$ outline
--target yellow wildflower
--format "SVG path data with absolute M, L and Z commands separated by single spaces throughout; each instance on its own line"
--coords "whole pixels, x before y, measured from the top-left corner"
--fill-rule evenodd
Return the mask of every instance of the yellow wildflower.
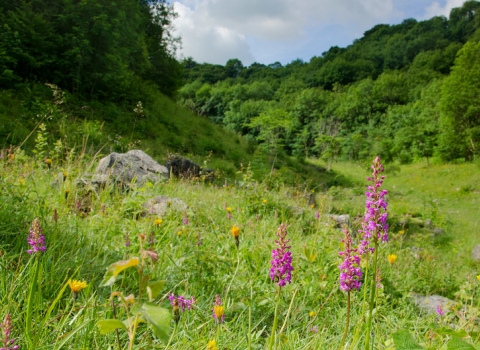
M 71 280 L 71 278 L 68 282 L 68 284 L 72 292 L 77 293 L 81 291 L 83 289 L 87 287 L 87 282 L 85 281 L 75 280 Z
M 315 312 L 314 311 L 310 311 L 309 314 L 310 318 L 311 317 L 315 316 Z
M 479 281 L 480 281 L 480 275 L 478 275 L 476 276 Z
M 213 308 L 213 310 L 217 320 L 222 320 L 222 316 L 224 315 L 224 306 L 220 305 L 214 305 Z
M 155 219 L 154 224 L 158 226 L 162 224 L 163 220 L 161 219 Z
M 402 230 L 398 232 L 401 236 L 402 235 L 406 232 L 403 230 Z
M 266 199 L 262 199 L 264 200 L 262 201 L 264 204 L 268 202 L 267 201 Z
M 397 255 L 393 254 L 389 254 L 387 257 L 388 261 L 391 265 L 394 264 L 397 258 Z
M 22 178 L 21 178 L 17 181 L 21 184 L 20 185 L 24 186 L 25 184 L 25 180 Z
M 234 238 L 237 238 L 239 236 L 240 232 L 240 228 L 234 225 L 233 225 L 231 229 L 231 233 Z
M 227 212 L 231 213 L 232 212 L 232 208 L 230 207 L 226 207 Z
M 177 234 L 179 237 L 180 235 L 181 237 L 182 231 L 178 231 Z
M 48 158 L 45 158 L 45 162 L 48 166 L 52 165 L 52 159 Z
M 312 209 L 316 207 L 314 206 L 316 205 L 312 204 L 310 206 Z
M 218 350 L 218 348 L 215 340 L 209 340 L 207 346 L 207 350 Z
M 72 279 L 68 280 L 68 284 L 73 294 L 73 298 L 76 299 L 78 295 L 79 292 L 83 289 L 87 287 L 87 283 L 86 281 L 74 280 L 70 280 Z

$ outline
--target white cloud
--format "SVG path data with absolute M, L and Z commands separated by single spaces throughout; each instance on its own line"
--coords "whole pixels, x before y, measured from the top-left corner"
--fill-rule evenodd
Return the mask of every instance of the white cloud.
M 432 2 L 425 10 L 425 18 L 430 18 L 436 16 L 440 16 L 442 15 L 448 18 L 449 15 L 452 8 L 457 7 L 461 7 L 463 4 L 465 0 L 447 0 L 444 6 L 443 6 L 437 1 Z
M 299 57 L 309 60 L 312 51 L 319 55 L 329 47 L 324 47 L 329 40 L 326 36 L 336 37 L 337 33 L 328 33 L 328 28 L 342 28 L 342 34 L 347 37 L 342 42 L 351 43 L 354 39 L 362 36 L 363 32 L 369 29 L 375 24 L 403 20 L 403 14 L 395 8 L 393 0 L 178 0 L 173 4 L 179 15 L 174 22 L 176 33 L 182 37 L 182 49 L 180 53 L 185 57 L 191 56 L 197 61 L 224 64 L 229 58 L 239 58 L 246 66 L 261 57 L 262 63 L 270 63 L 278 60 L 285 61 L 286 57 L 292 57 L 288 61 Z M 319 28 L 325 28 L 324 37 L 318 38 Z M 267 57 L 274 57 L 278 57 L 270 62 L 263 61 Z M 309 57 L 304 57 L 304 51 L 308 50 Z M 310 45 L 307 50 L 302 45 Z
M 183 57 L 192 57 L 198 62 L 204 62 L 220 64 L 224 65 L 229 58 L 238 58 L 243 61 L 253 62 L 253 55 L 251 54 L 249 45 L 247 44 L 245 36 L 226 27 L 212 23 L 209 24 L 205 19 L 196 15 L 196 12 L 180 3 L 174 3 L 175 11 L 179 14 L 174 23 L 177 35 L 181 35 L 182 39 L 182 48 L 179 53 Z

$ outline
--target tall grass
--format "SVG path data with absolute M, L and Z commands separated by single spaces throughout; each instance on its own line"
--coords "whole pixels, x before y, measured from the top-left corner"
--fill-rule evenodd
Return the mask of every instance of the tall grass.
M 205 183 L 201 181 L 172 179 L 158 184 L 148 183 L 125 192 L 113 186 L 100 190 L 83 189 L 75 185 L 75 178 L 94 165 L 97 159 L 75 159 L 62 164 L 54 163 L 50 169 L 41 160 L 18 154 L 15 159 L 0 161 L 0 317 L 10 313 L 13 325 L 12 335 L 23 349 L 118 349 L 116 332 L 101 335 L 95 323 L 103 319 L 125 319 L 126 313 L 119 308 L 113 316 L 111 293 L 120 290 L 127 294 L 136 292 L 135 272 L 127 269 L 111 288 L 99 288 L 107 267 L 114 262 L 134 256 L 139 248 L 138 235 L 154 233 L 156 242 L 150 247 L 158 253 L 158 261 L 150 266 L 150 279 L 165 280 L 164 288 L 153 303 L 174 312 L 168 298 L 170 293 L 196 298 L 193 310 L 181 314 L 175 333 L 171 324 L 169 349 L 206 349 L 209 341 L 215 340 L 219 349 L 264 349 L 270 342 L 278 296 L 269 276 L 271 254 L 278 224 L 288 222 L 294 270 L 291 284 L 284 286 L 278 302 L 277 326 L 273 347 L 279 349 L 331 349 L 339 346 L 343 336 L 346 317 L 346 297 L 339 289 L 338 280 L 342 234 L 328 218 L 327 213 L 362 214 L 364 178 L 368 171 L 351 164 L 334 164 L 334 172 L 323 174 L 331 186 L 318 185 L 315 196 L 319 206 L 312 208 L 307 199 L 311 190 L 304 186 L 289 187 L 269 177 L 262 183 L 255 182 L 244 167 L 235 186 L 234 181 Z M 390 190 L 389 201 L 392 214 L 392 241 L 387 250 L 399 256 L 395 264 L 389 264 L 386 255 L 377 257 L 383 288 L 378 289 L 375 321 L 372 326 L 375 348 L 394 349 L 392 333 L 405 328 L 424 346 L 439 350 L 447 342 L 449 336 L 436 333 L 437 317 L 421 313 L 411 301 L 410 292 L 443 294 L 469 306 L 467 313 L 448 310 L 443 323 L 454 330 L 465 329 L 473 334 L 466 339 L 473 344 L 479 326 L 469 321 L 473 315 L 478 315 L 480 284 L 475 276 L 480 274 L 479 267 L 468 260 L 468 248 L 476 238 L 474 233 L 476 214 L 475 164 L 449 165 L 427 168 L 420 164 L 402 167 L 397 174 L 388 173 L 383 187 Z M 40 219 L 47 242 L 47 251 L 38 258 L 39 268 L 36 285 L 30 293 L 35 261 L 26 251 L 29 226 L 36 216 Z M 180 198 L 188 204 L 188 226 L 182 220 L 186 213 L 170 210 L 162 219 L 143 212 L 142 203 L 158 195 Z M 140 323 L 136 331 L 135 348 L 165 349 L 166 345 L 156 338 L 146 324 Z M 444 236 L 433 238 L 428 230 L 417 225 L 411 218 L 430 219 L 445 230 Z M 351 298 L 351 325 L 362 318 L 361 304 L 364 293 L 352 293 Z M 225 323 L 218 324 L 211 315 L 216 294 L 221 297 L 225 310 Z M 67 285 L 69 279 L 86 280 L 88 285 L 75 300 Z M 344 349 L 354 348 L 363 342 L 363 337 L 353 344 L 354 334 L 349 334 Z M 241 229 L 238 249 L 230 231 L 233 224 Z M 129 341 L 127 334 L 119 332 L 120 345 L 125 348 Z M 65 182 L 57 182 L 57 173 L 64 170 L 69 172 Z M 131 241 L 130 247 L 124 246 L 127 231 Z M 324 209 L 317 221 L 315 210 Z M 58 213 L 58 222 L 53 219 L 54 208 Z M 28 302 L 32 303 L 31 312 L 27 314 Z M 419 258 L 412 246 L 420 248 Z M 474 187 L 470 190 L 461 190 L 469 184 Z

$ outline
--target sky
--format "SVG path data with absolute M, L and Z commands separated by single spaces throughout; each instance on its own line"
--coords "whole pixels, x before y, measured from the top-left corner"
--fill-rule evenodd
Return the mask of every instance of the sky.
M 464 0 L 179 0 L 171 1 L 178 16 L 173 23 L 175 36 L 181 36 L 182 46 L 177 53 L 178 58 L 192 57 L 196 62 L 204 62 L 224 65 L 230 59 L 238 57 L 246 67 L 254 62 L 269 64 L 278 61 L 284 65 L 297 59 L 301 59 L 307 62 L 314 56 L 320 56 L 332 46 L 346 47 L 356 39 L 361 38 L 365 31 L 380 23 L 397 24 L 408 18 L 422 20 L 441 15 L 448 17 L 450 10 L 463 4 Z

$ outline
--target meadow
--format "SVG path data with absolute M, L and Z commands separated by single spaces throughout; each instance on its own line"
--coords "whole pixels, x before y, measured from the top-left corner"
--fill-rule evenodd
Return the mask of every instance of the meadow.
M 1 163 L 0 223 L 1 227 L 0 282 L 1 316 L 11 318 L 9 337 L 16 342 L 3 348 L 40 349 L 309 349 L 363 348 L 365 331 L 365 288 L 351 294 L 350 328 L 341 347 L 346 320 L 346 293 L 339 290 L 339 270 L 344 234 L 329 218 L 329 214 L 351 214 L 353 242 L 358 243 L 357 231 L 365 208 L 365 189 L 368 164 L 336 163 L 331 171 L 323 174 L 326 182 L 288 187 L 272 176 L 256 181 L 250 167 L 244 166 L 235 180 L 170 179 L 156 184 L 132 185 L 127 192 L 112 185 L 98 191 L 75 186 L 75 178 L 95 168 L 98 159 L 72 159 L 52 165 L 18 151 L 14 156 L 5 156 Z M 470 250 L 478 240 L 478 164 L 430 165 L 415 163 L 407 166 L 386 166 L 384 188 L 388 190 L 389 242 L 379 246 L 378 267 L 380 272 L 371 332 L 373 349 L 474 349 L 479 343 L 480 265 L 470 260 Z M 275 242 L 281 224 L 286 224 L 293 267 L 290 283 L 280 288 L 270 277 L 272 249 L 278 248 Z M 441 317 L 420 312 L 412 301 L 412 292 L 424 295 L 438 294 L 456 301 Z M 183 212 L 172 209 L 163 217 L 152 216 L 141 207 L 143 202 L 158 195 L 182 199 L 190 206 Z M 46 250 L 31 254 L 26 251 L 32 248 L 27 242 L 35 217 L 45 238 Z M 436 236 L 419 222 L 428 218 L 444 232 Z M 309 194 L 315 195 L 316 205 L 308 203 Z M 65 173 L 65 182 L 56 179 L 59 172 Z M 395 260 L 389 262 L 388 255 L 396 255 Z M 408 344 L 409 336 L 417 347 Z

